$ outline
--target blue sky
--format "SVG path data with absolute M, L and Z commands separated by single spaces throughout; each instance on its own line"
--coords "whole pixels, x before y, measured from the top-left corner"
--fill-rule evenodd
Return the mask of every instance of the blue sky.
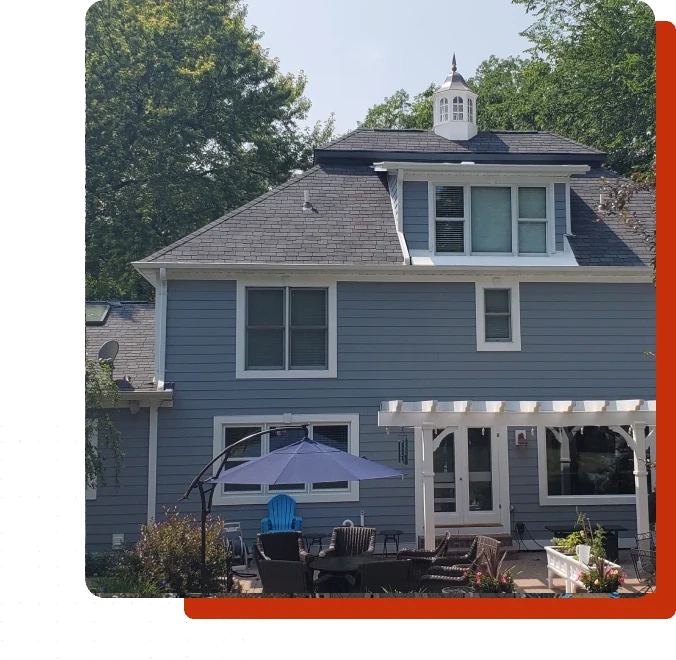
M 432 82 L 441 84 L 450 69 L 452 53 L 456 52 L 459 72 L 467 78 L 473 75 L 479 63 L 493 54 L 501 58 L 522 53 L 529 43 L 518 34 L 533 22 L 533 17 L 526 14 L 522 6 L 511 5 L 510 0 L 394 0 L 384 3 L 365 0 L 248 0 L 249 10 L 247 22 L 265 33 L 262 42 L 272 57 L 278 57 L 282 71 L 296 73 L 303 69 L 309 78 L 306 94 L 313 102 L 309 118 L 310 123 L 327 118 L 332 111 L 336 113 L 336 129 L 339 134 L 353 129 L 369 108 L 403 87 L 413 96 Z

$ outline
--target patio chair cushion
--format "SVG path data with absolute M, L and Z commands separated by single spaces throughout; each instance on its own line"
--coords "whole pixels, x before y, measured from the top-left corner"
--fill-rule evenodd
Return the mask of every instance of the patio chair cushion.
M 257 534 L 255 546 L 264 560 L 299 561 L 306 558 L 307 554 L 301 532 L 291 531 L 281 531 Z
M 264 593 L 312 593 L 312 576 L 311 571 L 305 562 L 276 560 L 268 560 L 260 563 L 258 569 Z
M 411 560 L 403 560 L 391 559 L 381 561 L 365 563 L 360 567 L 361 591 L 365 593 L 402 592 L 409 592 L 409 587 L 411 564 Z

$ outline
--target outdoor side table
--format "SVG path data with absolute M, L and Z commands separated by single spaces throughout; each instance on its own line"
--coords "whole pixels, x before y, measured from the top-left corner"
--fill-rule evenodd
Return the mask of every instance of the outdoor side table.
M 318 543 L 320 552 L 323 548 L 323 539 L 328 537 L 328 533 L 304 533 L 302 536 L 305 541 L 306 545 L 306 550 L 309 551 L 312 546 L 316 543 Z
M 399 550 L 399 538 L 403 531 L 396 529 L 387 529 L 379 532 L 379 535 L 383 536 L 383 547 L 382 556 L 388 556 L 387 547 L 388 541 L 394 542 L 397 554 Z

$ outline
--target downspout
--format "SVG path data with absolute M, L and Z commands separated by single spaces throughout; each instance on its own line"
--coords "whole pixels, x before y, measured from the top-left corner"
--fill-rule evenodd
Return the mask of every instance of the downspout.
M 167 279 L 166 268 L 160 268 L 158 277 L 156 281 L 155 322 L 155 382 L 158 390 L 164 390 L 165 374 L 166 332 L 167 287 Z
M 158 421 L 158 414 L 159 406 L 155 405 L 150 407 L 149 412 L 149 430 L 148 453 L 148 485 L 147 508 L 147 522 L 149 526 L 155 520 L 156 506 L 157 459 Z

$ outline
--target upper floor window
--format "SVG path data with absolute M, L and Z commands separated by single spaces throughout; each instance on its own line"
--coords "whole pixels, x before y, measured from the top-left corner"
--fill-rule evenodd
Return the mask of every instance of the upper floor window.
M 515 281 L 503 282 L 496 284 L 492 281 L 479 281 L 475 285 L 477 351 L 521 351 L 520 320 L 520 299 L 519 282 Z
M 474 106 L 473 99 L 468 97 L 467 102 L 467 107 L 468 121 L 470 122 L 474 122 Z
M 237 377 L 320 377 L 335 376 L 335 307 L 335 284 L 324 287 L 290 286 L 249 286 L 238 282 Z
M 458 96 L 457 96 L 453 98 L 452 108 L 453 114 L 453 120 L 458 121 L 462 121 L 464 118 L 463 105 L 464 107 L 463 98 Z
M 548 251 L 550 219 L 548 212 L 548 195 L 546 186 L 493 185 L 489 186 L 457 185 L 434 185 L 431 218 L 431 231 L 434 235 L 433 248 L 436 254 L 452 253 L 486 255 L 525 255 L 530 256 L 545 255 Z
M 449 117 L 449 106 L 447 98 L 442 98 L 439 102 L 439 121 L 444 122 L 448 121 Z

